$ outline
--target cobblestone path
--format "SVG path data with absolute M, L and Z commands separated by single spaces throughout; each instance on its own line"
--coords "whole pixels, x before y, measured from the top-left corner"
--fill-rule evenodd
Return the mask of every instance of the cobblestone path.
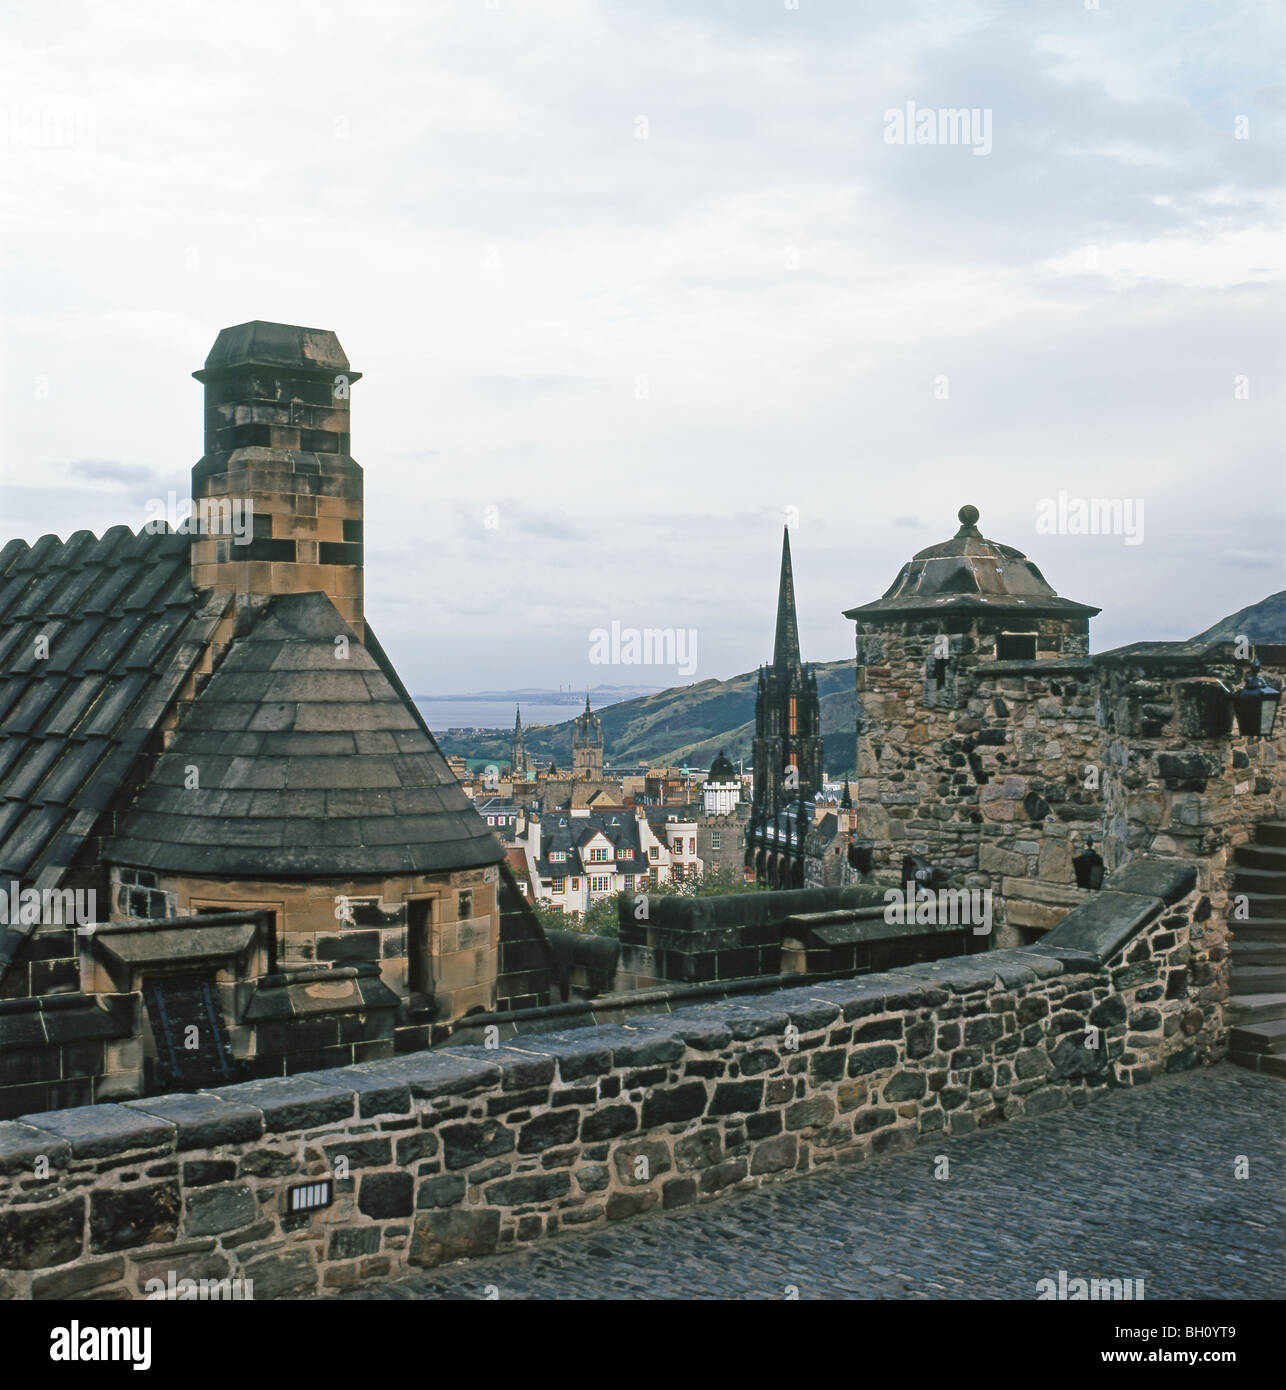
M 1077 1108 L 869 1162 L 829 1167 L 802 1178 L 695 1207 L 558 1237 L 526 1250 L 441 1268 L 341 1295 L 349 1299 L 475 1299 L 498 1296 L 502 1299 L 979 1298 L 1034 1299 L 1041 1278 L 1143 1278 L 1147 1298 L 1281 1299 L 1286 1290 L 1286 1082 L 1224 1065 L 1169 1078 Z M 949 1178 L 934 1178 L 935 1154 L 950 1160 Z M 1248 1159 L 1249 1177 L 1234 1176 L 1239 1155 Z

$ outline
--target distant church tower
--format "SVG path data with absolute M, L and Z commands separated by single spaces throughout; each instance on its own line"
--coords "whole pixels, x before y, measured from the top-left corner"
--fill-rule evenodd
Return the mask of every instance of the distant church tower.
M 823 773 L 819 702 L 814 671 L 801 662 L 788 529 L 784 528 L 773 662 L 759 671 L 753 750 L 754 777 L 750 826 L 746 837 L 747 867 L 754 870 L 756 878 L 775 887 L 803 886 L 804 840 L 811 825 L 811 806 L 822 787 Z
M 588 691 L 584 711 L 574 722 L 572 734 L 572 776 L 574 780 L 601 781 L 604 775 L 604 743 L 601 719 L 592 712 Z
M 525 745 L 525 737 L 521 721 L 520 709 L 516 708 L 516 717 L 511 750 L 511 776 L 514 781 L 529 781 L 531 774 L 530 763 Z

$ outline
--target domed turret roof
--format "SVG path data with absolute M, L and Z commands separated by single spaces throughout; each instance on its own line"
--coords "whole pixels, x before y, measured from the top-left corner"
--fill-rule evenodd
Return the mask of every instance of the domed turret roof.
M 1102 610 L 1058 596 L 1035 565 L 1019 550 L 984 538 L 976 527 L 980 512 L 968 504 L 959 510 L 960 528 L 951 539 L 918 552 L 903 568 L 882 598 L 846 611 L 845 616 L 856 619 L 922 615 L 935 611 L 970 612 L 1009 610 L 1037 614 L 1094 615 Z
M 707 780 L 711 783 L 723 783 L 734 782 L 738 780 L 738 775 L 736 769 L 726 755 L 725 750 L 721 749 L 710 767 Z

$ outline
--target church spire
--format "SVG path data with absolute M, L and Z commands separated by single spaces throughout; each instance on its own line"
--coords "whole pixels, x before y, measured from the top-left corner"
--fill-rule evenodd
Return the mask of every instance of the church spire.
M 800 665 L 800 653 L 788 527 L 784 526 L 773 664 L 778 670 L 796 667 Z

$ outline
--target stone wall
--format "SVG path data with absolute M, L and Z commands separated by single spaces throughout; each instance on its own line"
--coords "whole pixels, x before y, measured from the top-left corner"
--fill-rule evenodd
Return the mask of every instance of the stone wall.
M 1199 886 L 1210 895 L 1217 914 L 1226 914 L 1232 851 L 1252 839 L 1258 822 L 1286 817 L 1286 785 L 1280 773 L 1286 762 L 1286 718 L 1280 711 L 1273 739 L 1240 736 L 1221 698 L 1210 695 L 1215 679 L 1233 687 L 1245 665 L 1231 660 L 1198 668 L 1188 662 L 1151 658 L 1105 662 L 1101 691 L 1105 777 L 1102 810 L 1105 859 L 1110 870 L 1141 854 L 1181 858 L 1195 864 Z M 1286 648 L 1259 647 L 1265 675 L 1280 688 L 1286 680 Z
M 1228 967 L 1212 951 L 1223 939 L 1190 867 L 1137 860 L 1033 948 L 988 952 L 606 1026 L 521 1038 L 512 1046 L 462 1047 L 209 1091 L 29 1116 L 0 1126 L 0 1292 L 10 1297 L 140 1296 L 148 1279 L 248 1277 L 258 1299 L 323 1293 L 645 1212 L 676 1208 L 802 1174 L 832 1162 L 850 1162 L 1041 1113 L 1221 1057 L 1226 1041 L 1218 986 Z M 288 1190 L 329 1177 L 334 1201 L 319 1212 L 290 1215 Z
M 1245 667 L 1228 644 L 1147 644 L 1089 658 L 1080 653 L 1025 661 L 994 661 L 986 641 L 971 631 L 949 636 L 951 656 L 935 665 L 936 626 L 928 622 L 876 633 L 858 630 L 858 682 L 866 713 L 860 740 L 857 831 L 871 846 L 876 881 L 896 882 L 904 853 L 923 854 L 950 884 L 992 889 L 996 896 L 996 945 L 1013 947 L 1038 939 L 1086 897 L 1074 884 L 1072 859 L 1092 840 L 1111 870 L 1144 853 L 1193 861 L 1201 884 L 1223 911 L 1230 850 L 1253 837 L 1255 823 L 1282 814 L 1285 789 L 1278 770 L 1286 753 L 1286 718 L 1272 740 L 1239 737 L 1231 723 L 1226 688 L 1237 685 Z M 1261 647 L 1265 675 L 1280 686 L 1286 673 L 1286 649 Z M 1041 629 L 1040 648 L 1068 650 L 1083 645 L 1079 635 Z
M 1028 662 L 995 662 L 995 620 L 952 633 L 939 621 L 905 622 L 892 629 L 860 623 L 857 640 L 857 684 L 863 710 L 859 728 L 855 829 L 873 845 L 875 875 L 894 881 L 904 853 L 925 854 L 953 886 L 999 888 L 1003 875 L 1072 878 L 1067 826 L 1082 818 L 1079 765 L 1097 745 L 1092 666 L 1085 655 L 1084 619 L 1030 619 L 1039 650 L 1051 654 Z M 943 642 L 950 652 L 944 659 L 934 656 Z

